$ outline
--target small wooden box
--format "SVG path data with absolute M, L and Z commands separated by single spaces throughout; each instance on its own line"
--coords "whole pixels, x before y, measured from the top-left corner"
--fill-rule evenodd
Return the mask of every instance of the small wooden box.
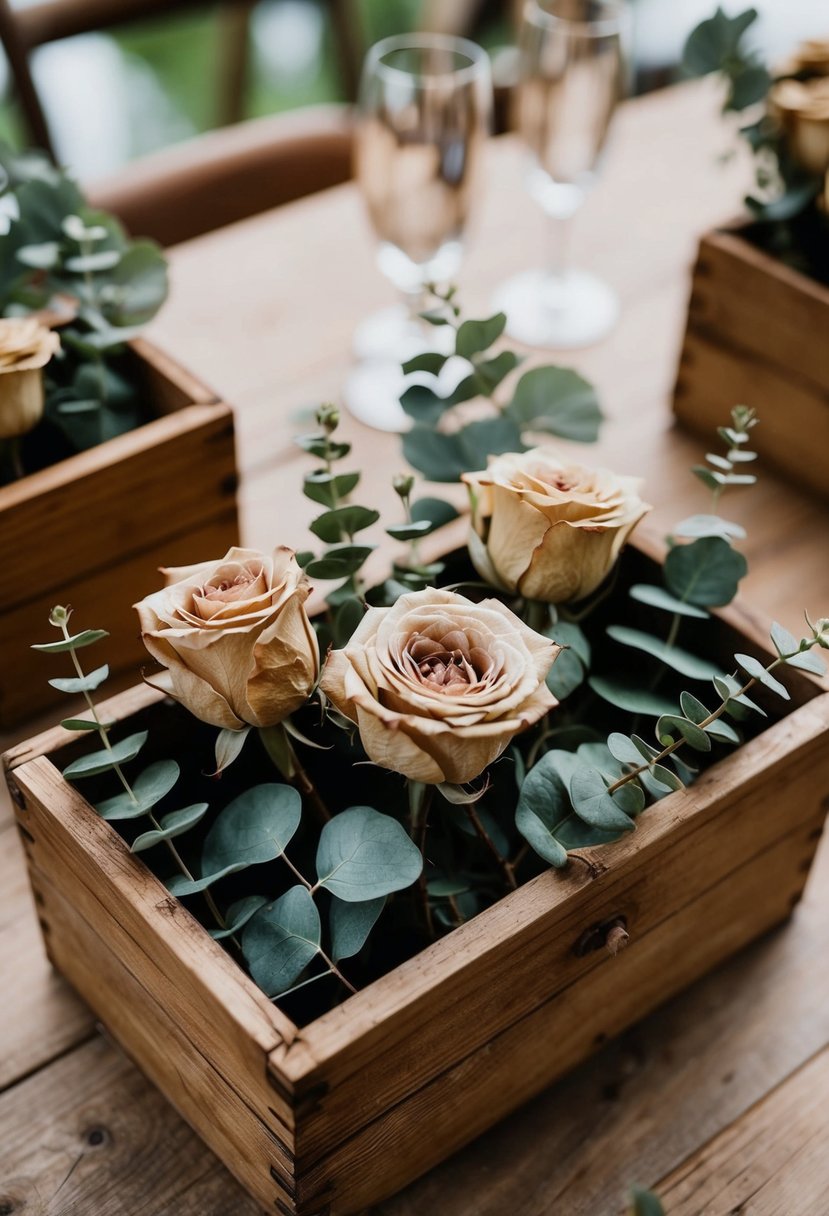
M 729 416 L 731 408 L 738 402 L 756 409 L 761 423 L 752 434 L 752 444 L 766 461 L 801 485 L 829 498 L 829 288 L 792 269 L 755 246 L 743 235 L 744 227 L 736 226 L 710 232 L 702 238 L 694 271 L 686 331 L 675 390 L 674 411 L 680 422 L 706 437 Z
M 46 682 L 56 671 L 47 670 L 42 656 L 28 649 L 32 643 L 52 640 L 47 616 L 55 602 L 72 605 L 79 628 L 106 627 L 112 635 L 107 644 L 112 671 L 122 672 L 146 660 L 131 604 L 159 586 L 158 567 L 220 556 L 238 540 L 233 414 L 229 406 L 150 343 L 138 341 L 131 344 L 136 376 L 156 417 L 141 427 L 0 488 L 0 630 L 3 641 L 3 664 L 0 673 L 0 729 L 6 729 L 62 699 Z
M 299 1028 L 274 1006 L 75 789 L 65 783 L 50 755 L 72 737 L 58 729 L 14 750 L 4 758 L 48 955 L 129 1054 L 267 1212 L 290 1216 L 347 1216 L 383 1199 L 461 1147 L 675 993 L 791 914 L 801 895 L 822 829 L 829 790 L 829 693 L 804 672 L 790 671 L 791 712 L 707 771 L 690 790 L 674 793 L 643 814 L 636 831 L 615 845 L 587 852 L 595 865 L 544 873 L 314 1022 Z M 740 607 L 720 613 L 718 654 L 725 663 L 736 649 L 765 657 L 764 633 Z M 138 688 L 113 699 L 104 710 L 131 732 L 149 717 L 172 713 L 153 690 Z M 607 928 L 620 917 L 625 921 L 631 944 L 615 958 L 602 947 Z

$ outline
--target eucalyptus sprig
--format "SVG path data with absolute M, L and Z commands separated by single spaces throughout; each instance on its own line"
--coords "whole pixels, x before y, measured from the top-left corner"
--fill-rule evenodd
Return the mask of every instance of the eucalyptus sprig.
M 432 287 L 435 307 L 421 315 L 429 325 L 454 329 L 453 353 L 426 352 L 403 363 L 404 374 L 427 373 L 434 383 L 415 383 L 406 388 L 400 399 L 402 408 L 413 420 L 413 427 L 403 436 L 403 453 L 409 464 L 431 481 L 456 482 L 462 473 L 486 467 L 488 456 L 526 450 L 525 434 L 549 434 L 581 442 L 595 442 L 603 415 L 594 388 L 574 370 L 551 365 L 533 368 L 519 377 L 506 401 L 502 399 L 501 386 L 523 361 L 515 352 L 505 348 L 494 354 L 492 348 L 503 335 L 507 316 L 501 312 L 483 320 L 463 319 L 454 288 L 443 291 Z M 449 393 L 443 393 L 437 378 L 453 356 L 465 360 L 469 370 Z M 456 407 L 478 400 L 485 402 L 489 415 L 463 423 Z
M 419 590 L 429 585 L 435 585 L 446 567 L 443 561 L 423 562 L 420 552 L 420 541 L 437 529 L 457 518 L 459 513 L 453 505 L 441 499 L 426 497 L 412 501 L 411 497 L 415 484 L 414 475 L 400 474 L 393 478 L 392 485 L 402 504 L 405 515 L 403 523 L 386 527 L 387 534 L 393 539 L 408 543 L 409 549 L 406 559 L 395 561 L 391 580 L 386 584 L 385 591 L 387 597 L 413 590 Z
M 334 439 L 340 420 L 339 410 L 334 406 L 326 403 L 318 409 L 315 416 L 319 431 L 299 436 L 294 440 L 301 448 L 322 462 L 319 467 L 304 477 L 303 494 L 326 509 L 311 522 L 310 531 L 327 546 L 319 556 L 308 550 L 297 553 L 297 560 L 310 577 L 325 580 L 345 580 L 326 595 L 332 614 L 331 628 L 334 641 L 340 645 L 349 638 L 362 614 L 365 589 L 359 572 L 376 545 L 355 543 L 356 536 L 379 520 L 379 511 L 351 503 L 351 495 L 360 481 L 360 472 L 336 472 L 334 466 L 350 454 L 351 444 Z
M 59 691 L 72 695 L 83 694 L 90 717 L 64 719 L 61 724 L 66 730 L 82 732 L 96 731 L 103 746 L 101 750 L 86 754 L 71 762 L 63 771 L 63 777 L 72 781 L 87 779 L 109 771 L 114 772 L 121 787 L 121 793 L 108 798 L 95 807 L 103 818 L 112 821 L 148 818 L 151 828 L 137 837 L 130 846 L 133 853 L 141 852 L 163 843 L 184 879 L 192 880 L 192 875 L 173 841 L 198 824 L 208 811 L 208 803 L 194 804 L 156 818 L 153 808 L 172 790 L 181 775 L 178 763 L 170 760 L 156 762 L 144 770 L 131 782 L 122 767 L 137 758 L 147 740 L 148 731 L 137 732 L 114 744 L 108 738 L 113 723 L 102 721 L 91 695 L 109 676 L 108 664 L 85 674 L 77 652 L 109 636 L 106 631 L 90 628 L 71 636 L 68 627 L 72 609 L 58 605 L 50 612 L 49 623 L 62 632 L 62 640 L 33 645 L 31 649 L 48 654 L 70 654 L 76 676 L 49 679 L 49 684 Z M 221 925 L 225 923 L 211 902 L 211 908 Z
M 8 223 L 0 239 L 0 316 L 16 316 L 45 309 L 66 322 L 61 329 L 63 356 L 50 364 L 45 383 L 47 421 L 58 428 L 74 450 L 87 448 L 132 428 L 143 420 L 143 408 L 137 386 L 124 376 L 118 363 L 126 345 L 155 314 L 168 295 L 167 262 L 155 241 L 130 239 L 115 217 L 89 207 L 75 181 L 63 170 L 55 167 L 43 153 L 29 152 L 20 155 L 0 146 L 0 205 Z

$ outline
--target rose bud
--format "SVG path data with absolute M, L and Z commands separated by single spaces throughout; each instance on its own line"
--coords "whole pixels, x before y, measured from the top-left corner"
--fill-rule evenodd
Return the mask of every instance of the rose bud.
M 544 682 L 560 647 L 532 630 L 499 601 L 488 600 L 478 604 L 450 591 L 428 589 L 401 596 L 391 608 L 369 608 L 346 648 L 330 652 L 320 686 L 339 712 L 356 724 L 367 756 L 376 764 L 418 782 L 464 784 L 479 776 L 506 748 L 512 739 L 558 703 Z
M 312 587 L 295 560 L 293 551 L 282 546 L 269 557 L 255 550 L 234 547 L 220 560 L 164 571 L 168 584 L 136 605 L 146 649 L 166 670 L 148 677 L 146 681 L 185 705 L 197 718 L 224 729 L 238 730 L 247 725 L 261 727 L 276 725 L 305 702 L 318 681 L 319 651 L 315 632 L 303 607 Z
M 0 320 L 0 438 L 15 438 L 28 432 L 41 420 L 44 407 L 42 369 L 57 351 L 60 345 L 58 336 L 32 318 L 9 318 Z
M 508 454 L 492 458 L 486 471 L 462 475 L 470 491 L 472 527 L 469 542 L 470 558 L 481 577 L 491 584 L 534 600 L 557 604 L 582 599 L 597 588 L 609 572 L 637 522 L 652 508 L 638 497 L 642 480 L 562 462 L 553 449 L 542 447 L 520 454 Z

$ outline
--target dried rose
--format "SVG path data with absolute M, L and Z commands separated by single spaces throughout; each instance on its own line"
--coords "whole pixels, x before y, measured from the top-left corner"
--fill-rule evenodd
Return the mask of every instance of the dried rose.
M 247 725 L 262 727 L 276 725 L 305 702 L 318 680 L 319 654 L 316 636 L 304 607 L 311 586 L 296 561 L 292 550 L 281 547 L 269 557 L 255 550 L 233 547 L 221 560 L 166 570 L 167 586 L 136 604 L 145 646 L 166 671 L 149 677 L 147 682 L 183 703 L 197 718 L 225 729 L 238 730 Z
M 502 753 L 514 736 L 534 723 L 557 703 L 544 681 L 560 647 L 532 630 L 500 602 L 490 599 L 478 604 L 449 591 L 429 589 L 401 596 L 391 608 L 370 608 L 346 648 L 329 653 L 320 685 L 338 711 L 357 724 L 364 749 L 372 762 L 419 782 L 462 784 L 473 780 Z
M 0 438 L 15 438 L 31 430 L 39 421 L 43 414 L 44 400 L 42 369 L 61 346 L 57 335 L 31 318 L 9 318 L 0 320 Z
M 552 603 L 565 603 L 582 598 L 596 589 L 609 572 L 636 523 L 651 509 L 639 496 L 641 480 L 563 462 L 552 448 L 542 447 L 520 454 L 508 454 L 492 458 L 486 471 L 462 475 L 470 490 L 472 518 L 469 552 L 476 569 L 487 582 L 530 599 Z

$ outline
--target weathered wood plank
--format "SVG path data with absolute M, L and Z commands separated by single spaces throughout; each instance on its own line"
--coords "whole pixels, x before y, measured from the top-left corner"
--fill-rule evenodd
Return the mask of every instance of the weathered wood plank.
M 119 1051 L 99 1037 L 34 1075 L 1 1097 L 2 1153 L 0 1157 L 0 1210 L 35 1216 L 254 1216 L 260 1216 L 261 1208 L 244 1194 L 216 1158 Z
M 51 966 L 46 958 L 17 831 L 11 820 L 0 827 L 0 972 L 5 982 L 13 984 L 12 999 L 4 1001 L 0 1058 L 0 1091 L 91 1036 L 94 1026 L 92 1014 Z
M 532 1216 L 561 1210 L 569 1216 L 621 1216 L 623 1198 L 631 1184 L 655 1183 L 757 1102 L 829 1041 L 829 973 L 825 966 L 826 935 L 829 922 L 829 838 L 823 844 L 804 899 L 790 923 L 736 957 L 666 1005 L 540 1097 L 454 1158 L 378 1208 L 382 1216 L 422 1216 L 422 1212 L 439 1211 L 442 1216 L 468 1216 L 473 1195 L 475 1216 Z M 796 1203 L 774 1216 L 802 1216 Z M 722 1216 L 733 1209 L 723 1205 L 710 1215 Z M 611 1012 L 615 998 L 611 990 L 606 995 Z
M 708 1144 L 703 1146 L 658 1186 L 670 1216 L 717 1216 L 721 1213 L 743 1213 L 747 1216 L 786 1216 L 789 1212 L 802 1216 L 825 1216 L 829 1191 L 829 1159 L 826 1148 L 829 1137 L 829 1049 L 824 1049 Z
M 300 1178 L 299 1199 L 313 1210 L 316 1201 L 330 1203 L 332 1214 L 356 1212 L 366 1204 L 395 1191 L 430 1165 L 467 1143 L 489 1125 L 559 1077 L 603 1041 L 623 1031 L 641 1012 L 679 992 L 721 959 L 786 918 L 799 894 L 798 864 L 811 854 L 807 831 L 792 834 L 692 900 L 650 932 L 636 938 L 617 960 L 607 958 L 555 998 L 545 1003 L 474 1051 L 357 1134 L 351 1136 Z M 780 874 L 780 882 L 769 896 L 769 874 Z M 493 981 L 492 1001 L 499 1001 L 498 984 Z

